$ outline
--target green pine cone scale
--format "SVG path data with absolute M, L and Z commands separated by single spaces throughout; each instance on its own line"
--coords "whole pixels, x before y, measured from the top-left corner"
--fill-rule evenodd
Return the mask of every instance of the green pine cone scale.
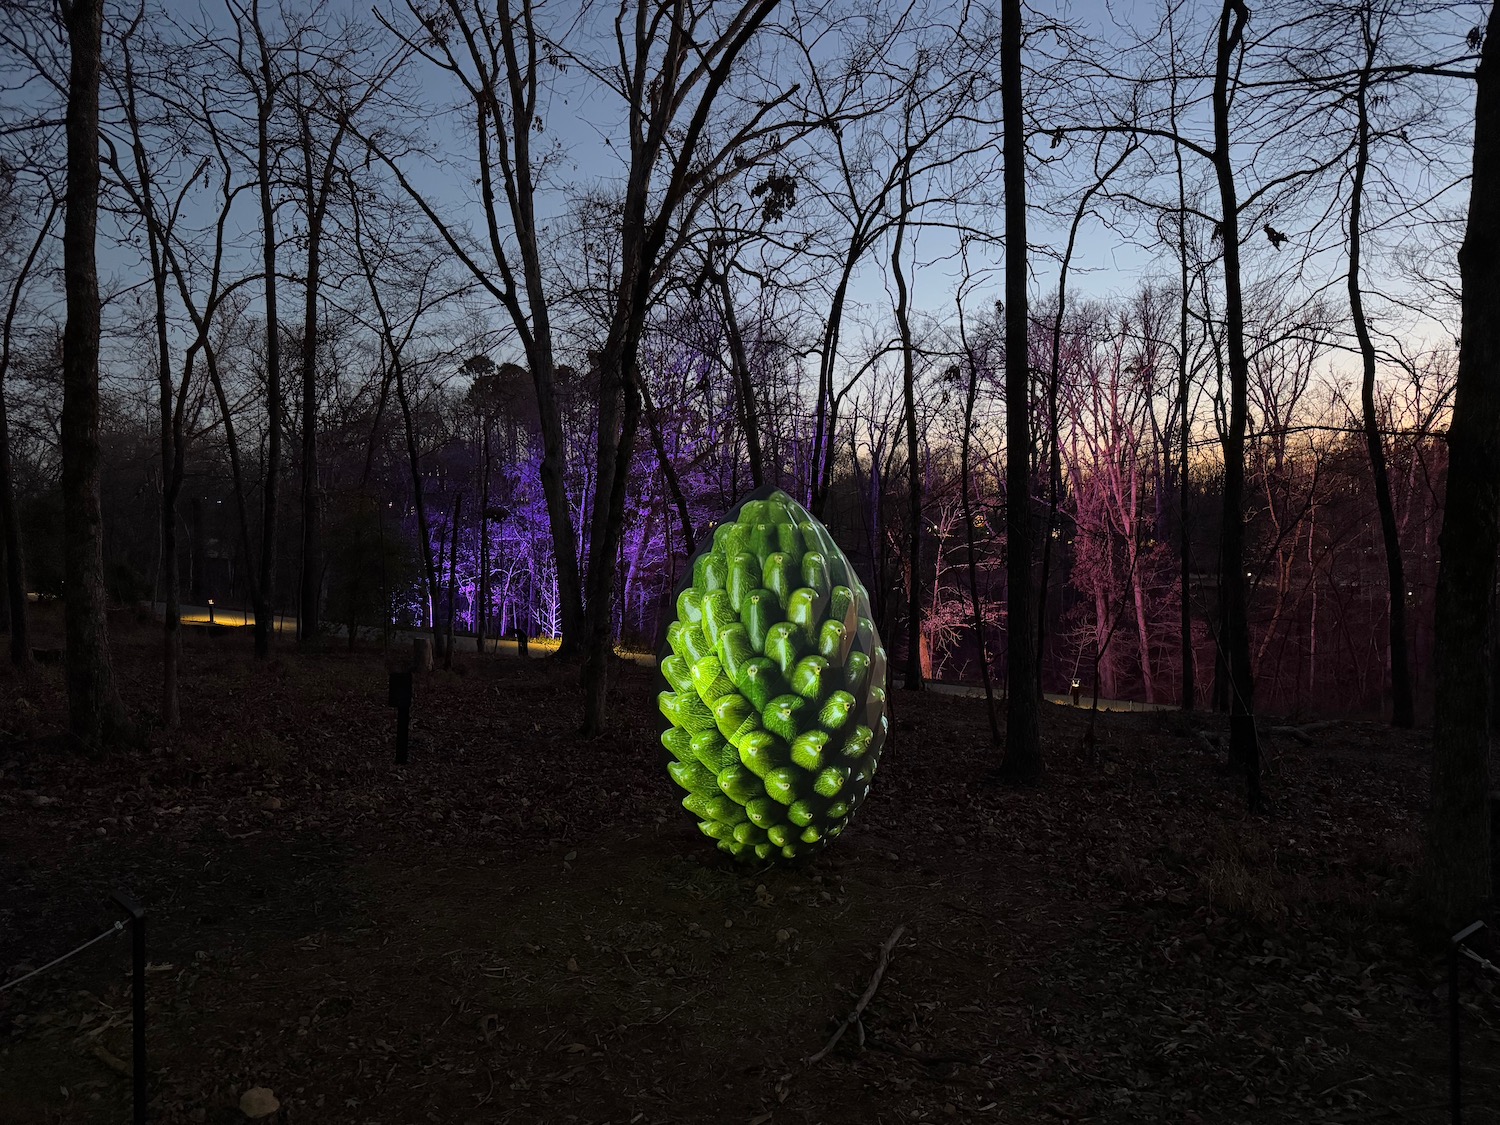
M 827 529 L 784 491 L 763 489 L 720 523 L 687 568 L 691 579 L 679 595 L 659 663 L 667 688 L 658 699 L 665 724 L 661 742 L 671 752 L 670 774 L 703 835 L 736 859 L 749 862 L 796 858 L 822 849 L 841 834 L 868 793 L 887 728 L 884 651 L 874 624 L 868 594 Z

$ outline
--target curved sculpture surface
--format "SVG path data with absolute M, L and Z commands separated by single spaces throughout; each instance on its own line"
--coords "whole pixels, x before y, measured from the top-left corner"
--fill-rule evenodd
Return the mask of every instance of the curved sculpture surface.
M 658 661 L 667 688 L 658 696 L 671 778 L 688 793 L 681 803 L 697 818 L 700 831 L 737 859 L 790 859 L 820 849 L 841 834 L 869 790 L 889 727 L 886 712 L 886 655 L 874 626 L 867 591 L 824 526 L 784 491 L 762 488 L 729 513 L 691 561 Z

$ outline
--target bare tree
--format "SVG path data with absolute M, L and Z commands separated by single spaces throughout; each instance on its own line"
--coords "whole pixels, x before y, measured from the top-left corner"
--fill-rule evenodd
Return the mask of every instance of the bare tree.
M 601 734 L 605 723 L 616 554 L 624 521 L 625 499 L 641 410 L 638 352 L 653 289 L 693 230 L 694 218 L 716 188 L 740 173 L 740 167 L 781 149 L 798 126 L 779 115 L 789 91 L 761 98 L 747 106 L 738 120 L 715 123 L 715 111 L 743 53 L 779 0 L 745 0 L 721 12 L 715 3 L 684 0 L 625 0 L 615 20 L 616 57 L 605 72 L 628 113 L 628 158 L 621 223 L 618 281 L 612 296 L 608 327 L 598 363 L 600 387 L 594 496 L 589 545 L 586 653 L 582 681 L 584 735 Z
M 1224 0 L 1217 25 L 1212 101 L 1214 145 L 1211 156 L 1219 193 L 1225 300 L 1225 333 L 1230 391 L 1227 425 L 1223 435 L 1224 469 L 1220 553 L 1221 612 L 1217 639 L 1228 675 L 1230 722 L 1230 756 L 1245 772 L 1249 805 L 1253 811 L 1261 807 L 1260 750 L 1253 710 L 1254 694 L 1246 589 L 1244 509 L 1245 487 L 1245 442 L 1248 414 L 1249 363 L 1246 352 L 1240 257 L 1240 211 L 1230 135 L 1230 93 L 1249 11 L 1242 0 Z
M 66 121 L 68 169 L 63 240 L 67 316 L 63 341 L 63 383 L 62 440 L 66 595 L 65 600 L 66 668 L 70 732 L 91 746 L 128 733 L 128 720 L 114 682 L 110 655 L 103 574 L 99 428 L 100 299 L 95 252 L 100 176 L 98 127 L 101 62 L 102 10 L 101 0 L 70 0 L 61 6 L 71 56 Z
M 979 654 L 979 661 L 992 745 L 998 748 L 1001 744 L 1001 735 L 996 710 L 983 608 L 979 585 L 975 530 L 979 515 L 974 511 L 971 497 L 972 453 L 974 430 L 974 415 L 982 374 L 989 374 L 989 348 L 969 337 L 961 300 L 958 307 L 960 339 L 963 349 L 962 366 L 949 373 L 955 379 L 964 378 L 964 404 L 959 456 L 962 511 L 965 527 L 966 562 L 969 584 L 971 619 Z M 967 377 L 960 376 L 960 371 L 967 371 Z
M 908 514 L 906 574 L 907 606 L 907 650 L 903 684 L 907 691 L 921 691 L 924 686 L 922 599 L 923 484 L 918 432 L 914 344 L 910 318 L 909 294 L 902 258 L 910 213 L 909 180 L 903 175 L 899 180 L 898 210 L 892 242 L 891 269 L 896 288 L 895 310 L 901 359 L 903 415 L 906 442 L 908 489 Z
M 1389 607 L 1389 655 L 1391 671 L 1392 725 L 1409 729 L 1414 723 L 1414 704 L 1408 653 L 1406 618 L 1407 589 L 1400 538 L 1392 499 L 1384 445 L 1375 401 L 1376 355 L 1365 310 L 1361 280 L 1362 214 L 1371 143 L 1370 90 L 1380 32 L 1371 0 L 1362 0 L 1358 13 L 1363 60 L 1355 88 L 1356 140 L 1348 218 L 1348 260 L 1347 285 L 1351 314 L 1362 363 L 1361 412 L 1366 445 L 1370 461 L 1387 568 Z
M 477 282 L 506 309 L 520 339 L 535 388 L 543 446 L 539 472 L 548 511 L 557 570 L 562 626 L 561 658 L 579 654 L 584 630 L 584 605 L 573 519 L 565 483 L 563 422 L 559 406 L 551 290 L 545 277 L 544 238 L 538 208 L 545 158 L 533 151 L 534 138 L 544 127 L 545 74 L 564 62 L 552 37 L 538 24 L 539 6 L 528 0 L 506 0 L 492 19 L 479 1 L 448 0 L 435 10 L 409 0 L 406 5 L 415 26 L 396 32 L 414 54 L 447 73 L 461 85 L 474 115 L 475 157 L 484 215 L 486 267 L 479 251 L 470 249 L 459 225 L 441 216 L 395 158 L 394 139 L 369 130 L 361 134 Z
M 1436 605 L 1434 754 L 1426 863 L 1432 898 L 1446 924 L 1457 926 L 1477 917 L 1491 897 L 1490 715 L 1493 704 L 1490 653 L 1495 642 L 1494 597 L 1500 541 L 1500 377 L 1500 2 L 1488 14 L 1477 78 L 1472 179 L 1466 232 L 1459 256 L 1463 318 L 1457 387 L 1447 441 L 1449 461 Z
M 1003 129 L 1005 205 L 1005 350 L 1007 549 L 1008 686 L 1007 737 L 1001 773 L 1007 780 L 1026 783 L 1038 781 L 1043 773 L 1036 651 L 1033 618 L 1033 521 L 1030 506 L 1031 447 L 1026 189 L 1026 128 L 1024 118 L 1022 76 L 1022 13 L 1020 0 L 1001 0 L 1001 88 Z
M 209 320 L 201 320 L 198 334 L 182 365 L 180 384 L 174 377 L 168 287 L 174 273 L 185 283 L 181 270 L 174 271 L 175 254 L 171 242 L 185 199 L 211 163 L 206 158 L 182 180 L 175 198 L 163 199 L 147 149 L 148 136 L 140 101 L 142 78 L 136 67 L 136 39 L 146 15 L 144 4 L 120 34 L 120 69 L 109 75 L 124 123 L 129 153 L 128 162 L 120 157 L 111 138 L 106 133 L 107 163 L 145 230 L 150 273 L 157 382 L 158 444 L 161 479 L 160 531 L 161 569 L 164 601 L 161 718 L 166 727 L 176 727 L 180 720 L 178 680 L 181 655 L 179 554 L 177 534 L 178 504 L 184 478 L 186 450 L 185 414 L 196 356 L 206 342 Z M 188 148 L 179 135 L 159 145 L 171 153 Z
M 301 550 L 298 607 L 298 640 L 305 645 L 316 639 L 319 631 L 323 587 L 322 532 L 322 491 L 319 481 L 319 374 L 325 244 L 344 180 L 341 167 L 353 120 L 378 95 L 399 60 L 393 57 L 375 59 L 367 29 L 348 19 L 337 19 L 320 4 L 305 19 L 310 26 L 332 23 L 331 31 L 312 44 L 296 43 L 288 80 L 289 107 L 293 123 L 295 170 L 291 178 L 304 223 L 303 311 L 300 346 L 301 390 Z
M 29 669 L 32 663 L 25 570 L 25 555 L 15 494 L 9 423 L 5 389 L 6 377 L 11 367 L 16 327 L 25 289 L 47 239 L 51 236 L 58 212 L 58 202 L 53 199 L 12 282 L 5 303 L 3 323 L 0 327 L 0 528 L 5 556 L 5 600 L 10 633 L 9 650 L 12 663 L 18 669 Z M 19 199 L 12 195 L 6 201 L 7 206 L 14 202 L 19 212 Z

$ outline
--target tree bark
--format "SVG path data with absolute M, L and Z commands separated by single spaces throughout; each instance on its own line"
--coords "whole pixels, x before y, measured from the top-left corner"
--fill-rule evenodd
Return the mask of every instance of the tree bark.
M 1434 904 L 1447 926 L 1456 927 L 1478 918 L 1492 894 L 1489 787 L 1491 684 L 1491 653 L 1494 642 L 1493 598 L 1500 537 L 1500 336 L 1500 68 L 1500 2 L 1491 6 L 1477 76 L 1473 165 L 1466 235 L 1458 256 L 1462 282 L 1462 328 L 1457 383 L 1448 438 L 1449 467 L 1436 594 L 1435 705 L 1432 795 L 1427 828 L 1427 880 Z
M 760 423 L 748 358 L 740 329 L 726 269 L 714 274 L 723 309 L 731 359 L 738 387 L 738 399 L 742 428 L 745 435 L 753 485 L 758 489 L 764 484 L 764 462 L 760 439 Z
M 432 632 L 435 646 L 441 642 L 436 614 L 438 605 L 438 569 L 434 557 L 416 440 L 415 428 L 401 360 L 395 359 L 394 378 L 398 402 L 403 418 L 403 430 L 413 491 L 413 500 L 418 523 L 418 533 L 421 540 L 421 558 L 427 590 L 428 614 L 427 626 Z
M 450 540 L 448 559 L 448 599 L 443 650 L 444 670 L 451 670 L 453 658 L 454 640 L 454 625 L 456 606 L 456 556 L 459 537 L 459 530 L 463 499 L 463 495 L 461 491 L 455 498 L 451 519 Z
M 1189 516 L 1190 499 L 1189 453 L 1191 446 L 1191 425 L 1189 365 L 1189 275 L 1187 237 L 1187 203 L 1182 151 L 1174 145 L 1175 167 L 1179 198 L 1177 220 L 1180 278 L 1178 341 L 1177 397 L 1179 431 L 1178 438 L 1178 466 L 1179 630 L 1181 684 L 1181 710 L 1192 712 L 1196 704 L 1196 655 L 1194 649 L 1191 598 L 1191 542 Z M 1171 101 L 1176 104 L 1175 84 Z M 1175 131 L 1176 121 L 1174 109 L 1173 126 Z
M 643 415 L 646 422 L 650 439 L 667 486 L 667 492 L 677 513 L 684 540 L 684 557 L 690 556 L 696 551 L 696 537 L 687 503 L 676 468 L 667 452 L 659 420 L 652 401 L 646 381 L 642 379 L 639 387 L 642 398 Z
M 1230 716 L 1230 759 L 1242 768 L 1246 777 L 1248 805 L 1253 812 L 1262 806 L 1260 752 L 1253 711 L 1254 686 L 1250 652 L 1244 548 L 1245 443 L 1248 417 L 1249 364 L 1244 344 L 1244 307 L 1241 278 L 1237 191 L 1230 148 L 1229 111 L 1229 82 L 1249 12 L 1242 0 L 1225 0 L 1219 18 L 1212 100 L 1214 139 L 1213 161 L 1220 199 L 1230 400 L 1228 426 L 1223 436 L 1224 472 L 1220 558 L 1221 617 L 1219 642 L 1225 662 Z
M 102 4 L 99 0 L 71 0 L 62 7 L 71 53 L 66 125 L 67 153 L 66 213 L 63 237 L 66 316 L 63 343 L 62 477 L 64 510 L 66 674 L 70 732 L 89 746 L 122 736 L 128 729 L 125 711 L 115 688 L 109 651 L 102 552 L 102 515 L 100 499 L 99 390 L 100 304 L 95 253 L 100 175 L 98 127 Z
M 1356 89 L 1357 139 L 1349 217 L 1349 254 L 1347 284 L 1352 317 L 1362 361 L 1361 405 L 1364 435 L 1371 466 L 1386 561 L 1389 604 L 1389 650 L 1393 727 L 1412 728 L 1415 719 L 1406 630 L 1406 583 L 1400 537 L 1393 505 L 1384 448 L 1375 401 L 1376 356 L 1364 310 L 1360 277 L 1362 198 L 1369 158 L 1370 126 L 1368 112 L 1368 91 L 1376 44 L 1371 33 L 1368 8 L 1361 11 L 1365 58 Z
M 479 540 L 478 561 L 479 566 L 478 587 L 478 602 L 475 608 L 474 617 L 476 637 L 476 649 L 480 654 L 485 653 L 491 592 L 490 585 L 490 562 L 488 528 L 491 493 L 491 466 L 490 417 L 486 411 L 481 413 L 481 489 L 478 525 Z
M 1007 653 L 1007 745 L 1001 767 L 1001 777 L 1014 782 L 1036 782 L 1043 774 L 1031 566 L 1033 552 L 1030 504 L 1030 463 L 1027 228 L 1025 184 L 1025 142 L 1021 58 L 1021 0 L 1001 0 L 1001 69 L 1005 210 L 1006 362 L 1005 386 L 1007 441 L 1007 572 L 1009 633 Z
M 152 281 L 157 359 L 158 438 L 161 479 L 160 536 L 163 607 L 161 720 L 169 730 L 180 723 L 179 672 L 181 654 L 180 571 L 176 530 L 177 505 L 184 477 L 185 445 L 182 413 L 197 350 L 206 340 L 206 328 L 189 349 L 183 365 L 182 389 L 179 393 L 173 381 L 167 287 L 171 251 L 169 230 L 163 227 L 157 205 L 155 181 L 146 151 L 136 97 L 137 81 L 130 39 L 137 24 L 121 40 L 123 63 L 123 108 L 130 131 L 136 186 L 129 187 L 124 169 L 116 167 L 145 224 Z
M 321 276 L 321 247 L 331 181 L 326 175 L 319 191 L 314 191 L 310 127 L 304 115 L 303 150 L 308 225 L 301 352 L 302 401 L 301 406 L 301 568 L 298 607 L 298 643 L 304 646 L 311 644 L 319 634 L 322 587 L 321 540 L 321 506 L 318 485 L 317 410 L 318 293 Z
M 24 287 L 57 214 L 57 205 L 55 199 L 38 230 L 36 238 L 13 284 L 0 337 L 0 536 L 5 558 L 5 605 L 10 636 L 9 650 L 12 663 L 17 669 L 26 670 L 32 666 L 29 623 L 29 609 L 26 594 L 24 545 L 21 536 L 14 488 L 5 383 L 11 360 L 14 328 Z
M 971 498 L 971 456 L 973 417 L 978 388 L 978 365 L 969 357 L 960 456 L 961 494 L 966 533 L 966 558 L 970 589 L 972 622 L 978 647 L 981 675 L 985 696 L 992 746 L 999 747 L 1001 742 L 978 581 L 974 515 Z
M 257 659 L 268 659 L 275 625 L 275 577 L 283 400 L 281 381 L 280 332 L 277 297 L 277 258 L 278 236 L 276 228 L 270 125 L 280 79 L 274 72 L 272 56 L 259 23 L 259 2 L 251 7 L 251 20 L 258 47 L 261 87 L 257 92 L 257 169 L 261 227 L 266 345 L 265 352 L 266 377 L 267 449 L 263 475 L 261 544 L 256 583 L 252 585 L 254 609 L 254 649 Z
M 895 311 L 902 350 L 902 388 L 907 452 L 908 500 L 907 584 L 907 647 L 903 687 L 911 692 L 924 689 L 922 580 L 921 561 L 923 521 L 923 487 L 917 426 L 913 342 L 908 311 L 908 291 L 901 259 L 906 225 L 908 202 L 905 178 L 903 174 L 899 203 L 901 210 L 896 225 L 891 261 L 897 292 Z

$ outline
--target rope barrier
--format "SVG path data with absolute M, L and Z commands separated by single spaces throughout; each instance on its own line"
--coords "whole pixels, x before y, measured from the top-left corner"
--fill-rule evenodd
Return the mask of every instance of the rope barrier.
M 14 980 L 0 986 L 0 992 L 7 991 L 73 957 L 108 937 L 116 935 L 124 931 L 126 923 L 117 921 L 112 927 L 69 952 L 38 968 Z

